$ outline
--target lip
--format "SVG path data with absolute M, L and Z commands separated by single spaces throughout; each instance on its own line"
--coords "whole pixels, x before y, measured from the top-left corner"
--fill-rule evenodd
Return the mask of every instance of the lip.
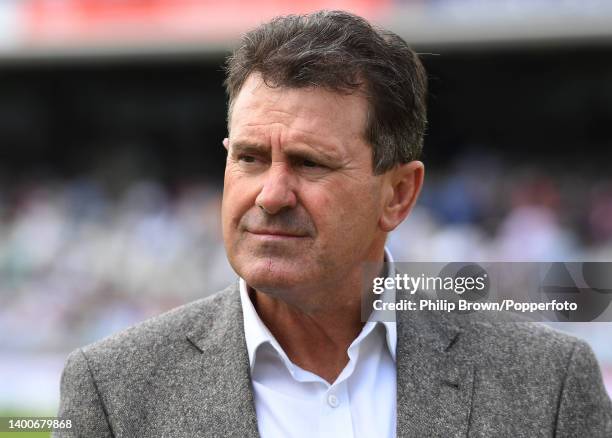
M 247 230 L 247 232 L 254 235 L 259 237 L 278 238 L 288 238 L 292 239 L 308 237 L 304 235 L 293 234 L 281 231 L 271 230 Z

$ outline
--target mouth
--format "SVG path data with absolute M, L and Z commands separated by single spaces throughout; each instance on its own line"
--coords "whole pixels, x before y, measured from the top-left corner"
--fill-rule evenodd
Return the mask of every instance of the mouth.
M 307 235 L 288 232 L 287 231 L 277 230 L 257 229 L 259 230 L 246 230 L 246 232 L 250 234 L 260 238 L 275 239 L 298 239 L 308 237 Z

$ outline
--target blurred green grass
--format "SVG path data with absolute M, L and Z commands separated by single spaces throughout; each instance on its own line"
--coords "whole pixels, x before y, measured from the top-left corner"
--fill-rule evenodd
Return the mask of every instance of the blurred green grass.
M 45 437 L 46 438 L 51 436 L 51 432 L 0 432 L 0 437 L 5 438 L 3 437 L 12 438 L 41 438 Z
M 51 436 L 51 432 L 0 432 L 0 438 L 47 438 Z M 7 411 L 0 410 L 0 417 L 11 417 L 15 418 L 32 417 L 47 417 L 54 416 L 54 413 L 44 412 L 40 413 Z

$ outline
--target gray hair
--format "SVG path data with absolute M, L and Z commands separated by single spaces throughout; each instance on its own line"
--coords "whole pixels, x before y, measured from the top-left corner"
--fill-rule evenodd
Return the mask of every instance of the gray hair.
M 426 72 L 417 55 L 402 38 L 392 32 L 376 28 L 362 18 L 343 11 L 319 11 L 311 14 L 278 17 L 250 31 L 243 36 L 240 45 L 227 60 L 225 86 L 229 98 L 228 125 L 230 120 L 233 103 L 250 73 L 259 72 L 267 86 L 297 88 L 315 86 L 341 93 L 351 93 L 359 89 L 364 90 L 369 103 L 368 118 L 364 134 L 373 149 L 373 174 L 382 174 L 400 163 L 407 163 L 420 157 L 427 123 L 426 108 L 427 80 Z

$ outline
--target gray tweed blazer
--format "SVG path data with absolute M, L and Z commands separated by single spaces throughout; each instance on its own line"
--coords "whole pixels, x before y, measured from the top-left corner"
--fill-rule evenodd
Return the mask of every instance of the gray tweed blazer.
M 397 375 L 397 436 L 405 437 L 612 437 L 612 405 L 604 389 L 599 368 L 588 345 L 577 339 L 531 323 L 500 323 L 452 318 L 446 314 L 416 312 L 398 312 Z M 72 419 L 75 427 L 69 432 L 56 432 L 53 436 L 119 437 L 257 437 L 258 432 L 237 283 L 212 296 L 193 302 L 71 353 L 68 357 L 62 377 L 59 416 Z

